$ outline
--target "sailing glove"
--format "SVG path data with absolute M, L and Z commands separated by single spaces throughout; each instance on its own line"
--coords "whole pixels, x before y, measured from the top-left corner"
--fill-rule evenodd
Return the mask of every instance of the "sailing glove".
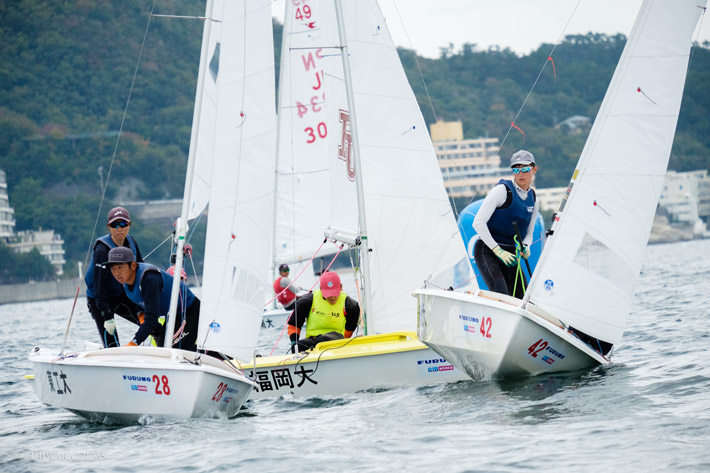
M 496 246 L 492 250 L 497 257 L 507 266 L 511 267 L 515 265 L 516 261 L 515 256 L 511 253 L 502 249 L 500 246 Z
M 521 256 L 525 259 L 527 260 L 530 257 L 531 253 L 527 244 L 522 246 Z
M 115 335 L 116 328 L 115 319 L 109 319 L 104 322 L 104 328 L 107 333 L 111 335 Z

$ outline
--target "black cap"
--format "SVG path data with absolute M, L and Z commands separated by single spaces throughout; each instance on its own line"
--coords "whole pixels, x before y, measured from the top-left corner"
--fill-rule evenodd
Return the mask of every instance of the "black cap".
M 111 225 L 110 224 L 116 221 L 125 221 L 130 224 L 131 222 L 130 216 L 128 211 L 123 207 L 115 207 L 109 211 L 107 220 L 107 224 Z
M 289 266 L 286 264 L 281 264 L 279 267 L 279 271 L 290 271 Z
M 135 261 L 135 256 L 132 250 L 126 247 L 118 247 L 110 250 L 108 254 L 108 260 L 106 264 L 109 265 L 121 263 L 130 263 Z

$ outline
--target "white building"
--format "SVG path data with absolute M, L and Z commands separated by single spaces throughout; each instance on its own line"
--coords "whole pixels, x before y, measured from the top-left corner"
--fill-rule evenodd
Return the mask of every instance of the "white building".
M 445 122 L 440 120 L 430 126 L 430 132 L 433 144 L 447 192 L 452 197 L 471 197 L 485 194 L 493 188 L 501 178 L 510 178 L 510 173 L 508 167 L 501 168 L 501 159 L 499 155 L 498 138 L 463 139 L 462 123 L 458 121 L 454 122 Z
M 17 232 L 9 241 L 8 246 L 18 253 L 29 253 L 33 248 L 37 248 L 40 254 L 46 257 L 55 267 L 58 275 L 63 274 L 63 266 L 65 262 L 63 245 L 64 241 L 59 234 L 55 234 L 53 229 L 44 231 L 40 229 L 39 231 L 30 230 Z
M 699 170 L 695 171 L 683 172 L 667 171 L 659 203 L 668 213 L 672 224 L 698 226 L 699 231 L 705 231 L 707 226 L 710 222 L 710 178 L 707 170 Z M 698 225 L 698 221 L 703 222 Z
M 699 234 L 706 232 L 710 221 L 710 177 L 707 170 L 700 170 L 696 171 L 684 172 L 667 171 L 658 205 L 668 214 L 671 225 L 683 226 L 692 228 L 694 233 Z M 566 187 L 536 189 L 536 194 L 540 203 L 540 209 L 557 211 L 566 191 Z
M 9 206 L 8 190 L 7 186 L 6 175 L 4 171 L 0 169 L 0 240 L 7 241 L 9 237 L 13 236 L 15 232 L 15 226 L 14 209 Z
M 44 256 L 55 266 L 57 275 L 63 274 L 63 266 L 65 262 L 65 252 L 63 246 L 63 241 L 60 235 L 55 234 L 53 230 L 42 230 L 36 231 L 32 230 L 16 232 L 16 227 L 14 215 L 14 209 L 10 207 L 7 189 L 6 173 L 0 169 L 0 240 L 4 241 L 14 252 L 25 253 L 29 252 L 36 247 L 42 256 Z
M 567 189 L 567 187 L 559 187 L 555 188 L 536 188 L 535 190 L 537 198 L 540 204 L 540 210 L 546 211 L 550 210 L 554 212 L 558 210 Z

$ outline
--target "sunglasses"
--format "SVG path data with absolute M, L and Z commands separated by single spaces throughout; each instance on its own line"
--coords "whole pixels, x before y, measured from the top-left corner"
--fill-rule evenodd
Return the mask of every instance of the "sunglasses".
M 124 228 L 130 225 L 131 224 L 125 221 L 119 221 L 117 222 L 116 222 L 109 224 L 109 227 L 114 229 L 123 228 Z
M 513 174 L 523 173 L 527 173 L 531 171 L 532 167 L 530 166 L 525 166 L 527 167 L 517 168 L 513 168 L 511 169 Z

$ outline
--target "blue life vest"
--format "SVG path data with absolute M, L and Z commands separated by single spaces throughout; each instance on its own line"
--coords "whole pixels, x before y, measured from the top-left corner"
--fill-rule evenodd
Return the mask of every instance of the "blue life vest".
M 94 260 L 94 255 L 85 275 L 86 293 L 88 297 L 94 298 L 95 296 L 93 284 L 94 282 L 94 275 L 96 263 Z M 109 296 L 111 298 L 119 297 L 123 292 L 123 288 L 121 284 L 112 277 L 110 285 Z M 117 247 L 111 238 L 110 234 L 106 234 L 95 241 L 93 248 L 95 250 L 98 244 L 104 244 L 110 250 Z M 137 254 L 135 242 L 128 234 L 125 239 L 129 242 L 129 247 L 132 251 L 136 260 L 137 258 Z M 99 262 L 102 265 L 106 262 Z M 108 270 L 108 268 L 101 266 L 105 269 Z
M 514 238 L 517 234 L 513 221 L 517 224 L 517 228 L 520 233 L 520 238 L 524 238 L 527 233 L 528 227 L 532 217 L 536 198 L 533 190 L 529 189 L 526 201 L 521 199 L 517 192 L 513 183 L 511 180 L 501 180 L 497 183 L 505 185 L 513 199 L 507 208 L 497 208 L 493 213 L 488 221 L 488 228 L 492 236 L 499 245 L 515 246 Z
M 146 272 L 151 271 L 157 272 L 161 275 L 163 283 L 163 287 L 160 299 L 160 307 L 158 316 L 167 315 L 170 307 L 170 300 L 173 282 L 173 276 L 151 264 L 143 263 L 138 263 L 134 283 L 132 287 L 127 284 L 123 285 L 126 294 L 130 300 L 139 305 L 145 309 L 145 304 L 142 293 L 141 286 L 142 279 Z M 180 295 L 178 298 L 178 314 L 191 306 L 195 297 L 184 281 L 180 280 Z M 182 305 L 182 300 L 187 299 L 184 308 Z

